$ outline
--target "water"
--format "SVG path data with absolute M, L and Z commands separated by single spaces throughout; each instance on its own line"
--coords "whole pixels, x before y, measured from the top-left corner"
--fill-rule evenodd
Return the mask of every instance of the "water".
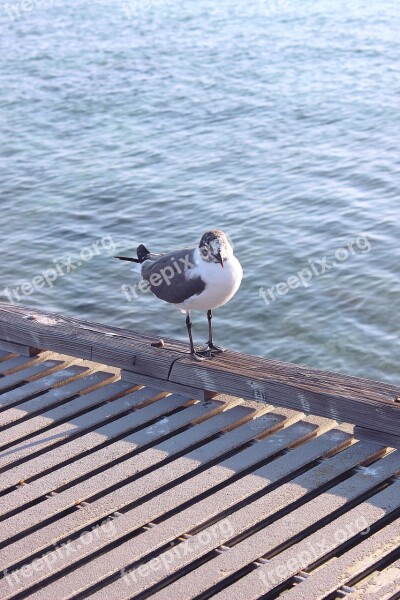
M 400 6 L 396 0 L 332 2 L 327 0 L 297 1 L 179 0 L 129 3 L 128 10 L 122 1 L 34 0 L 30 11 L 15 3 L 11 20 L 0 2 L 1 203 L 1 289 L 25 285 L 17 294 L 24 305 L 186 340 L 182 314 L 148 295 L 123 294 L 121 286 L 140 281 L 127 264 L 114 261 L 113 253 L 132 253 L 141 241 L 156 252 L 192 244 L 209 227 L 220 227 L 229 234 L 246 275 L 234 300 L 214 313 L 215 341 L 236 350 L 400 384 L 398 369 L 400 288 L 399 277 L 399 44 Z M 207 334 L 206 315 L 194 313 L 196 341 L 203 342 Z M 54 282 L 42 282 L 43 271 L 60 267 Z M 303 283 L 292 278 L 305 268 L 302 274 Z M 322 273 L 325 256 L 330 268 Z

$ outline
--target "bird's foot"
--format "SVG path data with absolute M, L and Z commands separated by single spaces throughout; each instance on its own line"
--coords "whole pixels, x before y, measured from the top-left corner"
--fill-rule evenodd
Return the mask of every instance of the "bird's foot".
M 191 352 L 190 355 L 193 359 L 198 361 L 202 361 L 206 359 L 212 358 L 212 356 L 211 351 L 207 349 L 208 350 L 202 350 Z
M 218 346 L 213 343 L 208 341 L 206 344 L 206 346 L 200 351 L 205 352 L 209 351 L 212 355 L 214 354 L 226 352 L 226 349 L 222 347 Z

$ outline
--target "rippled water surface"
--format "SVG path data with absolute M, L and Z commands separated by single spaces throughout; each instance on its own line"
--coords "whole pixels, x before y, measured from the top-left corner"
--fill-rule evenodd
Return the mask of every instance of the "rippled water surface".
M 400 5 L 397 0 L 346 1 L 236 0 L 174 0 L 149 2 L 41 0 L 25 11 L 15 2 L 9 18 L 0 0 L 1 238 L 1 290 L 23 285 L 16 292 L 22 304 L 134 329 L 186 339 L 183 315 L 149 295 L 122 292 L 121 286 L 138 284 L 139 276 L 111 257 L 116 253 L 132 253 L 141 241 L 156 252 L 196 243 L 206 228 L 219 227 L 228 232 L 246 274 L 235 298 L 214 314 L 216 341 L 234 349 L 288 361 L 399 383 L 399 106 L 400 87 L 399 62 Z M 205 314 L 194 314 L 196 340 L 204 342 L 207 331 Z M 59 268 L 54 282 L 43 285 L 42 272 Z

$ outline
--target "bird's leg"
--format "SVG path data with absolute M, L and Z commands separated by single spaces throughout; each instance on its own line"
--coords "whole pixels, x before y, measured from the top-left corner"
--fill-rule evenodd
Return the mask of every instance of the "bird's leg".
M 186 320 L 186 324 L 188 332 L 190 345 L 190 350 L 193 355 L 195 352 L 193 341 L 192 332 L 192 323 L 190 319 L 190 312 L 187 312 Z
M 207 344 L 209 347 L 213 345 L 212 325 L 212 311 L 210 308 L 207 312 L 208 326 L 208 340 Z
M 212 311 L 210 308 L 207 312 L 208 326 L 209 335 L 208 336 L 208 341 L 206 345 L 206 349 L 207 348 L 215 353 L 221 353 L 225 351 L 225 349 L 218 346 L 213 343 L 212 324 Z
M 192 357 L 197 360 L 204 360 L 204 358 L 206 354 L 204 353 L 198 353 L 195 351 L 192 334 L 192 323 L 190 317 L 190 313 L 191 312 L 187 311 L 186 322 L 186 324 L 188 332 L 190 345 L 190 352 Z M 208 356 L 210 356 L 210 352 L 208 350 Z

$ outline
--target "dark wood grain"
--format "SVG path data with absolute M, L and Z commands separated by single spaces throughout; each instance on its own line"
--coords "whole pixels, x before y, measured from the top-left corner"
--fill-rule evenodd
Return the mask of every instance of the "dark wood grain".
M 170 381 L 181 383 L 185 381 L 196 387 L 202 386 L 211 391 L 219 391 L 249 399 L 264 401 L 268 403 L 302 410 L 306 413 L 314 414 L 380 431 L 386 434 L 400 435 L 400 403 L 395 400 L 400 394 L 400 387 L 375 381 L 334 373 L 233 352 L 227 352 L 210 360 L 199 363 L 184 357 L 175 362 L 171 370 Z
M 0 338 L 8 342 L 45 349 L 126 369 L 133 370 L 151 376 L 157 375 L 160 379 L 167 379 L 171 367 L 174 361 L 187 351 L 187 346 L 174 340 L 165 340 L 165 347 L 161 349 L 150 345 L 159 339 L 152 336 L 110 326 L 106 326 L 57 314 L 52 314 L 37 310 L 31 310 L 21 306 L 0 303 Z
M 131 371 L 122 370 L 121 375 L 121 379 L 130 383 L 141 384 L 160 390 L 167 392 L 173 392 L 185 395 L 191 398 L 203 401 L 209 400 L 215 396 L 218 392 L 210 392 L 202 388 L 196 388 L 189 385 L 185 385 L 168 381 L 154 377 L 147 376 L 140 373 L 135 373 Z

